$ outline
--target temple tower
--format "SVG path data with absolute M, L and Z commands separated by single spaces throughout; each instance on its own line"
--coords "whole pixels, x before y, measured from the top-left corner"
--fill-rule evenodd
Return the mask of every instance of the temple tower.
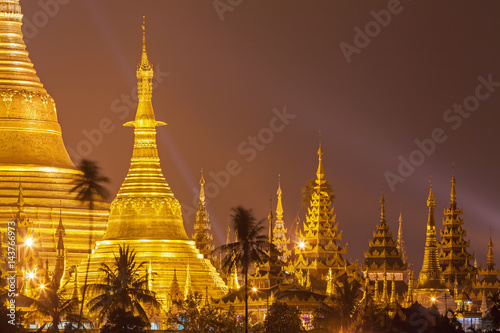
M 272 242 L 281 253 L 279 259 L 284 262 L 287 262 L 291 254 L 291 252 L 288 247 L 290 243 L 290 239 L 287 235 L 288 231 L 283 220 L 283 216 L 284 212 L 282 204 L 282 192 L 281 187 L 279 182 L 278 186 L 277 195 L 276 218 L 272 235 L 273 237 Z
M 386 222 L 385 213 L 385 201 L 382 194 L 381 205 L 380 221 L 375 232 L 373 232 L 373 239 L 369 241 L 369 249 L 364 253 L 365 260 L 362 266 L 362 270 L 365 278 L 369 277 L 371 288 L 375 289 L 375 285 L 385 276 L 389 283 L 390 281 L 391 297 L 395 300 L 399 298 L 403 299 L 403 294 L 407 292 L 407 284 L 403 281 L 407 271 L 407 265 L 403 262 L 401 252 L 398 250 L 397 245 L 393 238 L 392 232 L 389 230 L 389 226 Z M 394 295 L 391 294 L 394 289 Z
M 444 210 L 443 224 L 445 228 L 440 232 L 441 240 L 439 247 L 440 251 L 439 256 L 440 263 L 445 281 L 450 289 L 452 288 L 455 280 L 458 282 L 458 292 L 460 293 L 476 274 L 477 270 L 474 266 L 470 264 L 470 260 L 474 260 L 474 256 L 468 253 L 467 249 L 470 245 L 470 241 L 465 241 L 466 231 L 462 228 L 464 221 L 462 217 L 463 210 L 458 208 L 456 198 L 455 179 L 454 172 L 451 179 L 450 207 Z
M 209 221 L 209 216 L 206 205 L 204 186 L 205 182 L 202 170 L 201 176 L 200 185 L 199 208 L 196 215 L 196 219 L 194 227 L 195 231 L 193 238 L 195 242 L 196 247 L 205 258 L 211 261 L 211 263 L 215 265 L 215 261 L 212 252 L 215 248 L 213 244 L 212 245 L 213 236 L 211 232 L 211 225 Z
M 188 289 L 193 292 L 203 294 L 208 286 L 209 297 L 221 297 L 227 289 L 221 278 L 212 265 L 195 246 L 195 242 L 189 239 L 184 228 L 180 205 L 162 174 L 156 143 L 156 127 L 166 124 L 155 119 L 152 104 L 152 87 L 153 69 L 146 52 L 145 35 L 145 28 L 143 24 L 143 43 L 141 60 L 137 70 L 139 100 L 135 120 L 124 125 L 134 127 L 135 139 L 130 169 L 116 197 L 111 204 L 108 227 L 102 241 L 98 242 L 91 257 L 89 279 L 90 284 L 98 281 L 98 270 L 102 262 L 112 264 L 119 245 L 125 244 L 135 251 L 137 262 L 150 262 L 152 274 L 156 274 L 151 288 L 163 304 L 167 306 L 167 296 L 175 274 L 181 291 Z
M 431 183 L 429 194 L 427 201 L 428 214 L 428 218 L 426 230 L 426 237 L 423 264 L 418 279 L 417 285 L 414 291 L 415 300 L 427 307 L 436 306 L 442 314 L 448 309 L 452 308 L 453 302 L 447 286 L 444 280 L 438 257 L 438 243 L 436 237 L 436 229 L 434 216 L 435 206 L 435 202 Z
M 57 225 L 57 213 L 61 211 L 66 229 L 65 245 L 69 265 L 75 265 L 88 256 L 88 236 L 92 219 L 95 238 L 100 240 L 106 227 L 109 205 L 100 198 L 96 199 L 94 210 L 90 212 L 87 205 L 82 204 L 70 191 L 83 176 L 70 159 L 63 142 L 60 126 L 58 122 L 55 102 L 43 86 L 28 55 L 21 30 L 23 17 L 18 0 L 0 0 L 0 181 L 0 229 L 4 231 L 17 208 L 18 186 L 22 183 L 24 200 L 24 215 L 39 226 L 40 235 L 39 244 L 33 244 L 39 248 L 38 254 L 44 259 L 48 258 L 51 265 L 55 265 L 57 254 L 53 236 Z
M 472 287 L 472 291 L 471 295 L 476 301 L 481 300 L 485 297 L 492 296 L 500 291 L 500 281 L 498 277 L 500 276 L 500 270 L 496 269 L 494 260 L 493 243 L 491 236 L 491 225 L 490 228 L 490 236 L 488 244 L 488 249 L 486 267 L 484 268 L 480 266 L 477 273 L 477 278 L 473 282 Z
M 311 270 L 310 274 L 317 279 L 326 280 L 330 267 L 332 271 L 335 280 L 345 273 L 352 274 L 356 269 L 357 263 L 350 265 L 343 257 L 347 252 L 347 244 L 343 249 L 336 243 L 342 240 L 342 232 L 338 233 L 338 223 L 336 223 L 331 200 L 325 188 L 326 183 L 322 160 L 323 151 L 322 153 L 321 143 L 318 150 L 318 165 L 314 190 L 309 204 L 308 211 L 304 225 L 304 234 L 300 233 L 300 243 L 295 245 L 295 254 L 296 258 L 294 264 L 297 269 L 301 269 L 305 272 Z

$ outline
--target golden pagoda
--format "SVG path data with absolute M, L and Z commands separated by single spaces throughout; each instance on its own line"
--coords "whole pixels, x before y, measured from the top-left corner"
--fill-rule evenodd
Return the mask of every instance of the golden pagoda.
M 464 221 L 462 217 L 463 211 L 457 207 L 455 183 L 456 183 L 454 173 L 452 174 L 451 183 L 450 207 L 444 210 L 443 224 L 446 228 L 440 232 L 441 236 L 441 241 L 439 244 L 440 251 L 439 256 L 440 263 L 445 281 L 450 290 L 454 289 L 455 280 L 458 284 L 458 293 L 460 294 L 465 286 L 468 285 L 472 278 L 476 275 L 477 269 L 469 263 L 474 259 L 474 255 L 468 254 L 467 249 L 470 245 L 470 241 L 463 240 L 466 235 L 466 231 L 462 228 Z
M 415 300 L 425 307 L 436 306 L 441 313 L 445 313 L 447 309 L 450 309 L 454 307 L 453 299 L 450 294 L 445 282 L 441 268 L 439 264 L 438 253 L 438 243 L 436 237 L 436 228 L 434 216 L 435 206 L 435 200 L 433 194 L 432 184 L 431 183 L 429 195 L 427 200 L 428 216 L 426 231 L 426 238 L 423 263 L 418 279 L 417 285 L 413 293 Z
M 337 233 L 338 228 L 333 211 L 331 199 L 325 188 L 326 183 L 322 160 L 323 151 L 322 153 L 321 143 L 318 150 L 318 155 L 319 159 L 314 190 L 309 204 L 308 211 L 304 225 L 304 235 L 299 229 L 299 243 L 295 245 L 295 256 L 294 265 L 296 270 L 300 270 L 310 273 L 310 275 L 319 280 L 326 280 L 331 268 L 334 280 L 343 275 L 352 275 L 356 273 L 357 263 L 349 264 L 343 257 L 347 252 L 347 244 L 343 249 L 336 243 L 342 239 L 342 233 Z
M 184 228 L 180 205 L 162 174 L 156 143 L 156 127 L 166 124 L 155 119 L 151 100 L 152 96 L 152 88 L 153 68 L 147 57 L 145 41 L 145 29 L 143 25 L 143 43 L 141 60 L 137 70 L 139 100 L 135 120 L 125 124 L 125 126 L 133 126 L 135 138 L 131 163 L 128 173 L 116 197 L 111 204 L 108 227 L 102 240 L 98 242 L 90 259 L 89 284 L 97 282 L 99 278 L 98 273 L 101 263 L 113 264 L 119 245 L 128 245 L 136 254 L 136 261 L 149 263 L 154 277 L 150 287 L 166 308 L 171 286 L 175 278 L 181 291 L 187 288 L 193 293 L 203 295 L 208 286 L 209 297 L 221 297 L 227 289 L 223 281 L 212 265 L 195 246 L 195 242 L 189 239 Z
M 494 259 L 493 244 L 491 236 L 491 225 L 490 227 L 490 236 L 488 244 L 488 249 L 486 267 L 484 268 L 480 266 L 477 272 L 477 276 L 475 280 L 473 280 L 471 297 L 477 301 L 482 300 L 487 300 L 488 296 L 492 296 L 499 292 L 500 292 L 500 282 L 499 278 L 500 274 L 500 270 L 496 269 Z
M 364 279 L 368 278 L 370 287 L 374 289 L 379 289 L 382 282 L 384 283 L 383 290 L 389 288 L 394 295 L 390 298 L 404 300 L 403 296 L 407 291 L 408 287 L 404 280 L 407 270 L 407 266 L 403 261 L 401 252 L 397 249 L 397 243 L 394 241 L 392 233 L 389 229 L 389 225 L 386 223 L 385 212 L 385 202 L 383 194 L 380 201 L 381 205 L 380 221 L 375 232 L 373 232 L 373 239 L 369 241 L 369 250 L 364 253 L 365 260 L 362 266 L 364 274 Z M 384 299 L 375 294 L 374 300 Z M 375 283 L 380 285 L 375 288 Z M 386 302 L 391 299 L 385 299 Z M 387 285 L 389 282 L 390 286 Z
M 74 265 L 79 263 L 89 255 L 89 233 L 94 234 L 94 240 L 102 237 L 106 227 L 109 205 L 97 198 L 93 210 L 89 212 L 88 205 L 76 199 L 76 193 L 70 193 L 76 182 L 81 181 L 83 173 L 78 170 L 70 159 L 63 142 L 54 101 L 44 88 L 28 55 L 21 30 L 23 15 L 18 0 L 0 0 L 0 99 L 0 188 L 0 231 L 6 232 L 9 221 L 13 221 L 17 210 L 18 188 L 22 183 L 24 204 L 23 213 L 40 236 L 33 245 L 37 251 L 40 260 L 49 260 L 50 265 L 54 267 L 57 255 L 57 242 L 56 231 L 60 214 L 65 222 L 66 233 L 65 244 L 68 265 Z
M 205 259 L 209 259 L 214 266 L 216 266 L 216 258 L 212 253 L 215 247 L 212 243 L 213 237 L 211 230 L 211 225 L 209 221 L 209 215 L 207 210 L 206 205 L 204 186 L 205 182 L 202 171 L 200 182 L 199 208 L 196 215 L 196 219 L 194 227 L 195 231 L 193 238 L 195 242 L 196 247 Z
M 287 262 L 290 257 L 291 253 L 290 249 L 288 247 L 290 243 L 290 239 L 287 235 L 288 232 L 283 220 L 283 216 L 284 212 L 282 204 L 282 192 L 281 187 L 279 182 L 277 193 L 276 221 L 275 222 L 272 234 L 272 242 L 280 252 L 279 259 L 284 262 Z

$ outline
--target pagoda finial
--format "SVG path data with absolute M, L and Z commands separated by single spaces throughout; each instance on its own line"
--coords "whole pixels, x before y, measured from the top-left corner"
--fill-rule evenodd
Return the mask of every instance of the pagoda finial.
M 191 282 L 191 278 L 190 274 L 189 263 L 188 263 L 186 271 L 186 279 L 184 295 L 184 299 L 186 299 L 190 296 L 192 295 Z
M 453 206 L 457 205 L 456 204 L 456 195 L 455 182 L 456 184 L 454 173 L 454 163 L 453 161 L 452 170 L 451 186 L 450 203 Z
M 397 240 L 397 248 L 401 255 L 402 259 L 404 263 L 407 263 L 406 251 L 405 250 L 403 237 L 402 222 L 402 209 L 401 207 L 400 212 L 399 218 L 398 220 L 399 224 Z
M 318 164 L 317 175 L 318 180 L 320 180 L 324 179 L 324 171 L 323 167 L 322 158 L 323 153 L 322 148 L 321 140 L 320 138 L 319 144 L 319 148 L 317 153 L 319 162 Z
M 381 214 L 380 221 L 382 224 L 385 223 L 385 201 L 383 191 L 382 193 L 380 202 L 381 206 Z
M 205 205 L 205 195 L 204 186 L 205 182 L 203 174 L 203 167 L 201 170 L 200 188 L 200 205 Z
M 428 219 L 428 229 L 431 225 L 434 229 L 435 225 L 434 216 L 434 211 L 436 206 L 434 197 L 433 195 L 432 180 L 429 180 L 430 184 L 429 197 L 428 195 L 427 204 L 429 214 Z
M 136 114 L 135 121 L 128 122 L 123 126 L 133 126 L 137 128 L 154 128 L 162 125 L 166 125 L 164 122 L 156 121 L 151 103 L 153 86 L 152 81 L 154 73 L 153 67 L 148 58 L 146 50 L 146 40 L 145 21 L 145 17 L 143 17 L 143 26 L 142 24 L 143 38 L 141 59 L 137 69 L 136 74 L 138 81 L 138 95 L 139 103 Z
M 492 268 L 493 270 L 495 265 L 494 261 L 493 244 L 491 235 L 492 233 L 492 229 L 490 224 L 490 235 L 488 245 L 487 264 L 487 268 L 492 270 Z
M 278 175 L 278 181 L 277 200 L 276 215 L 277 221 L 282 221 L 283 215 L 282 196 L 282 192 L 280 184 L 280 175 Z

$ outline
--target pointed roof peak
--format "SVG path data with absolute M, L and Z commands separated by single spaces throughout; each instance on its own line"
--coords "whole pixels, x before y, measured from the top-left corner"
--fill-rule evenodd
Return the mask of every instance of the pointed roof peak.
M 206 201 L 205 193 L 204 188 L 205 182 L 203 172 L 203 167 L 201 170 L 201 176 L 199 184 L 200 184 L 200 194 L 199 198 L 200 200 L 200 204 L 204 206 Z
M 145 16 L 143 16 L 142 32 L 143 36 L 142 49 L 141 61 L 138 68 L 138 77 L 139 75 L 139 71 L 144 72 L 152 72 L 153 68 L 150 62 L 149 61 L 146 50 L 146 29 Z
M 381 204 L 380 209 L 381 207 L 381 212 L 380 221 L 381 223 L 385 223 L 385 201 L 383 192 L 382 191 L 380 203 Z
M 451 181 L 451 186 L 450 203 L 453 204 L 451 205 L 456 204 L 456 191 L 455 186 L 456 182 L 454 172 L 455 166 L 453 161 L 452 168 L 452 177 L 450 183 Z
M 323 152 L 321 143 L 321 139 L 319 143 L 319 148 L 317 153 L 318 155 L 318 162 L 317 177 L 320 181 L 321 180 L 324 178 L 324 172 L 322 160 Z
M 433 193 L 432 180 L 432 179 L 429 180 L 430 186 L 429 195 L 427 201 L 427 207 L 432 208 L 430 207 L 434 208 L 435 206 L 435 201 Z

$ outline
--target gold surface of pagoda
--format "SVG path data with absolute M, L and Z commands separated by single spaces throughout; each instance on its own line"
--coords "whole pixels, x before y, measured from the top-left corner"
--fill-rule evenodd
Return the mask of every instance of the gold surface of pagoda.
M 190 290 L 187 292 L 204 294 L 208 286 L 208 297 L 222 297 L 227 288 L 209 260 L 205 259 L 196 247 L 194 241 L 189 240 L 184 228 L 180 205 L 162 174 L 156 143 L 156 127 L 166 123 L 156 121 L 151 103 L 153 70 L 147 56 L 145 45 L 145 30 L 143 30 L 144 37 L 141 61 L 137 71 L 139 102 L 135 119 L 124 126 L 134 126 L 135 139 L 130 169 L 116 197 L 112 202 L 108 227 L 102 241 L 98 242 L 90 260 L 89 283 L 94 283 L 99 279 L 98 270 L 102 262 L 112 264 L 119 245 L 128 245 L 136 254 L 136 261 L 149 263 L 151 272 L 155 274 L 151 285 L 159 300 L 166 306 L 168 305 L 170 288 L 175 275 L 181 290 Z
M 24 213 L 39 236 L 33 246 L 37 248 L 37 253 L 42 259 L 48 258 L 51 266 L 54 267 L 57 255 L 57 243 L 56 230 L 60 215 L 65 222 L 66 236 L 64 240 L 67 253 L 67 266 L 76 265 L 88 256 L 88 236 L 91 231 L 95 240 L 102 237 L 106 227 L 109 205 L 101 199 L 97 199 L 91 212 L 86 205 L 76 199 L 76 193 L 70 193 L 76 182 L 81 181 L 83 175 L 74 165 L 67 152 L 62 139 L 61 127 L 58 122 L 55 102 L 44 88 L 28 55 L 21 30 L 23 14 L 18 0 L 0 0 L 0 99 L 0 188 L 0 229 L 6 229 L 8 221 L 14 221 L 13 217 L 17 210 L 17 201 L 19 194 L 19 184 L 23 185 Z

